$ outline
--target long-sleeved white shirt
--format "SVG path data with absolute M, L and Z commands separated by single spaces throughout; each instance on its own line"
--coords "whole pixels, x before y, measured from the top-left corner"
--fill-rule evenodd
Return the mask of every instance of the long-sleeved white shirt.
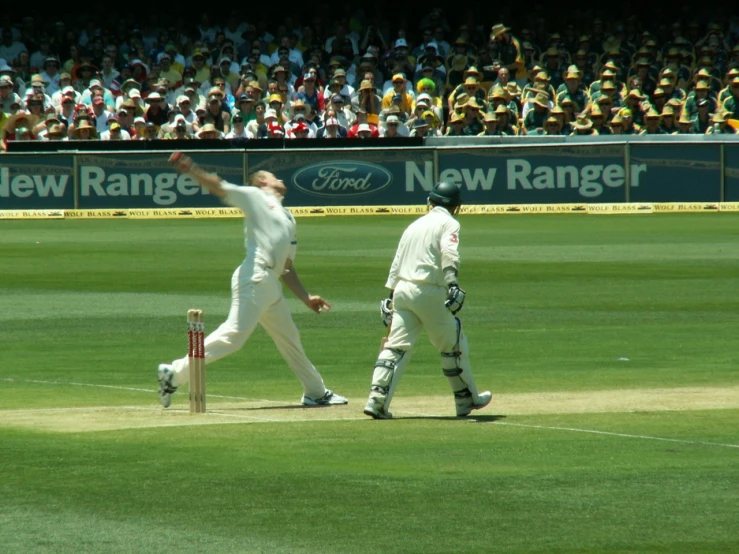
M 386 285 L 390 289 L 394 289 L 400 280 L 423 284 L 431 284 L 446 287 L 443 269 L 449 267 L 459 270 L 459 241 L 460 223 L 444 208 L 436 206 L 427 214 L 417 219 L 406 229 L 401 238 L 392 264 Z
M 223 182 L 222 186 L 227 193 L 224 199 L 227 203 L 239 208 L 244 212 L 244 226 L 246 257 L 242 265 L 246 270 L 241 272 L 241 280 L 247 282 L 259 282 L 271 275 L 278 278 L 283 274 L 288 258 L 294 259 L 297 245 L 295 220 L 274 195 L 252 186 L 239 186 Z

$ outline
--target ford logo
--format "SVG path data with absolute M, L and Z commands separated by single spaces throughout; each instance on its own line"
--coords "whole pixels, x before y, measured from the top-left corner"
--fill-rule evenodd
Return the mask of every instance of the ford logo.
M 381 166 L 364 162 L 331 161 L 309 165 L 296 172 L 292 177 L 292 183 L 299 189 L 307 194 L 323 197 L 355 197 L 375 193 L 389 186 L 392 181 L 392 174 L 386 169 Z

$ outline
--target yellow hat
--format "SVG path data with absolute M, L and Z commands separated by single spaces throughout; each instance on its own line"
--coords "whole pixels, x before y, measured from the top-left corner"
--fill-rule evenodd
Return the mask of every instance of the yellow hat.
M 521 91 L 518 86 L 516 82 L 510 81 L 506 86 L 506 91 L 512 96 L 517 97 L 521 95 Z
M 510 31 L 511 29 L 506 26 L 503 24 L 497 24 L 492 27 L 491 34 L 491 38 L 496 38 L 502 34 Z
M 694 76 L 695 79 L 706 78 L 704 79 L 709 79 L 712 77 L 711 73 L 704 68 L 702 68 L 698 70 Z
M 479 110 L 485 107 L 478 103 L 477 99 L 473 96 L 474 97 L 469 98 L 464 107 L 468 107 Z
M 561 100 L 559 101 L 559 105 L 563 107 L 566 106 L 575 106 L 575 102 L 574 101 L 571 97 L 567 96 L 563 96 Z
M 57 123 L 52 125 L 51 126 L 47 132 L 48 137 L 49 136 L 62 136 L 66 133 L 64 133 L 64 129 L 61 124 Z
M 533 101 L 533 103 L 540 106 L 548 109 L 549 107 L 549 102 L 548 97 L 546 94 L 542 93 L 538 93 L 534 96 Z
M 592 128 L 593 123 L 586 114 L 581 114 L 577 116 L 576 121 L 572 124 L 576 129 L 581 130 L 587 130 Z
M 499 98 L 509 102 L 510 96 L 506 90 L 501 87 L 496 85 L 491 90 L 488 98 L 493 99 Z
M 467 102 L 469 99 L 469 95 L 465 94 L 467 93 L 461 92 L 463 93 L 458 94 L 455 99 L 455 109 L 464 107 L 464 106 Z
M 664 67 L 666 68 L 663 68 L 660 74 L 660 77 L 666 77 L 664 76 L 676 78 L 677 76 L 674 70 L 669 67 Z
M 96 127 L 92 125 L 92 123 L 86 119 L 82 119 L 71 131 L 71 134 L 75 137 L 79 137 L 79 132 L 85 129 L 88 129 L 96 133 Z

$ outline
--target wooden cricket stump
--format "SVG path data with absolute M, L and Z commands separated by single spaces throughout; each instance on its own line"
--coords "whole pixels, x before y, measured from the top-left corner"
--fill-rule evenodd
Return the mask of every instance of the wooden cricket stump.
M 203 310 L 190 309 L 187 316 L 188 350 L 189 390 L 189 409 L 190 413 L 206 413 L 206 390 L 205 357 L 204 339 L 205 333 Z

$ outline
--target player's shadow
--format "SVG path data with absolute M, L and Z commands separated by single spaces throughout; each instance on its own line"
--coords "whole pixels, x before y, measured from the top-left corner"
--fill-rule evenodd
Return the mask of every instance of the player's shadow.
M 288 405 L 283 405 L 261 406 L 253 407 L 231 408 L 229 410 L 238 411 L 249 411 L 272 410 L 308 410 L 330 408 L 335 409 L 341 405 L 310 406 L 290 404 Z
M 392 419 L 397 420 L 428 420 L 451 421 L 472 421 L 476 423 L 490 423 L 501 420 L 508 416 L 502 415 L 470 415 L 465 417 L 451 416 L 434 416 L 412 415 L 404 416 L 399 414 Z M 335 410 L 342 407 L 338 405 L 309 406 L 289 404 L 287 405 L 279 405 L 248 407 L 237 407 L 229 408 L 229 411 L 252 411 L 275 410 L 305 410 L 326 409 L 330 408 Z M 367 418 L 369 422 L 373 419 Z
M 506 418 L 508 416 L 502 415 L 470 415 L 465 417 L 451 416 L 421 416 L 417 415 L 409 416 L 399 416 L 392 418 L 398 420 L 430 420 L 453 421 L 472 421 L 478 423 L 492 423 Z

